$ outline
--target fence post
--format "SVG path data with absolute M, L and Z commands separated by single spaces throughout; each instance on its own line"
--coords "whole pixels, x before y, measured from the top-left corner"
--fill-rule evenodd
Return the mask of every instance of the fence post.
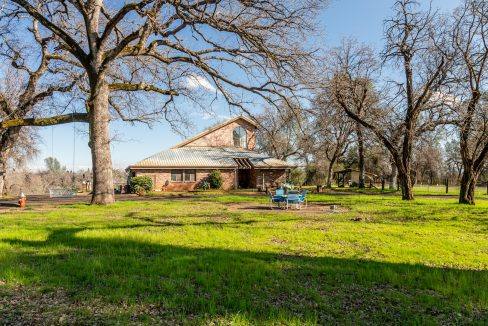
M 446 190 L 446 194 L 448 194 L 449 188 L 449 180 L 447 177 L 445 181 Z
M 386 178 L 382 177 L 381 185 L 382 189 L 381 187 L 382 193 L 385 189 L 385 179 Z

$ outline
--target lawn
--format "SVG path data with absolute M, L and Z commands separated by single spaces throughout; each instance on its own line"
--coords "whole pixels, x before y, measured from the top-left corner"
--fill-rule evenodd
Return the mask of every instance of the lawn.
M 475 206 L 456 205 L 456 198 L 419 197 L 411 203 L 401 201 L 397 195 L 367 194 L 311 194 L 311 210 L 297 211 L 265 210 L 266 198 L 236 193 L 206 195 L 149 197 L 145 200 L 120 202 L 108 207 L 94 207 L 83 204 L 36 207 L 22 211 L 0 212 L 0 324 L 28 323 L 71 324 L 248 324 L 407 323 L 411 324 L 426 323 L 488 323 L 488 201 L 484 195 Z M 335 211 L 330 210 L 329 204 L 339 204 Z

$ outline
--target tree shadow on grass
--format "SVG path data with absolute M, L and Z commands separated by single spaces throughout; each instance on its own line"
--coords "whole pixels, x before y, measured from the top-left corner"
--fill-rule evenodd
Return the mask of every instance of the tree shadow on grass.
M 292 321 L 299 323 L 355 322 L 400 323 L 407 321 L 422 322 L 431 321 L 443 323 L 480 321 L 487 320 L 487 301 L 488 273 L 484 271 L 463 270 L 427 267 L 422 265 L 396 264 L 353 259 L 343 259 L 328 257 L 308 257 L 259 252 L 238 251 L 214 248 L 194 248 L 155 244 L 119 238 L 91 238 L 87 228 L 53 230 L 45 241 L 30 241 L 15 239 L 2 240 L 14 248 L 0 256 L 0 281 L 18 274 L 22 282 L 47 291 L 64 290 L 70 302 L 100 302 L 104 305 L 120 305 L 120 309 L 101 320 L 128 318 L 125 322 L 134 321 L 134 316 L 125 316 L 125 307 L 133 305 L 148 307 L 137 317 L 139 321 L 171 321 L 181 323 L 191 320 L 197 323 L 215 321 L 229 322 L 236 316 L 251 323 L 284 323 Z M 69 317 L 76 319 L 76 312 Z
M 194 222 L 179 222 L 177 216 L 146 216 L 138 212 L 129 212 L 125 217 L 144 222 L 148 224 L 136 224 L 136 227 L 172 227 L 195 226 L 225 226 L 229 227 L 243 225 L 249 225 L 260 222 L 257 220 L 235 220 L 227 217 L 223 217 L 222 214 L 186 214 L 186 218 L 199 218 L 199 220 Z M 201 220 L 201 218 L 208 218 L 211 220 Z M 112 228 L 120 228 L 120 226 L 116 226 Z M 130 226 L 134 229 L 134 224 Z M 126 226 L 122 226 L 124 229 Z

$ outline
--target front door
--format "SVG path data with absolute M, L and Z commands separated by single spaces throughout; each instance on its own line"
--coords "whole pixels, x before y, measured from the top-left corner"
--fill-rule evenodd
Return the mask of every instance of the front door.
M 250 188 L 251 184 L 251 169 L 239 169 L 237 173 L 238 173 L 238 188 L 245 189 L 246 189 Z

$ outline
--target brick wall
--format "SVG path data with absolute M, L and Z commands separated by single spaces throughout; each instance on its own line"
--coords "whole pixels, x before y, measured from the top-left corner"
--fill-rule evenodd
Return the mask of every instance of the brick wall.
M 171 182 L 171 169 L 163 169 L 159 170 L 155 169 L 149 169 L 147 170 L 135 170 L 135 176 L 148 176 L 152 178 L 155 191 L 186 191 L 195 190 L 200 182 L 206 178 L 207 178 L 213 169 L 196 169 L 196 182 Z M 274 187 L 286 182 L 286 170 L 282 169 L 270 170 L 252 170 L 250 183 L 250 187 L 255 188 L 259 188 L 262 186 L 263 174 L 265 187 Z M 223 178 L 223 184 L 222 189 L 227 190 L 235 189 L 235 174 L 234 170 L 220 170 Z M 168 180 L 168 186 L 165 185 Z
M 248 146 L 248 150 L 254 150 L 256 142 L 255 135 L 255 128 L 256 127 L 244 120 L 238 120 L 227 125 L 189 143 L 184 147 L 207 147 L 205 146 L 214 147 L 234 147 L 233 136 L 233 130 L 240 126 L 246 130 Z
M 146 170 L 135 170 L 135 176 L 148 176 L 152 178 L 155 191 L 184 191 L 195 190 L 201 181 L 208 177 L 212 170 L 210 169 L 206 170 L 200 169 L 196 169 L 196 182 L 171 182 L 171 169 L 148 169 Z M 234 183 L 235 177 L 234 170 L 220 170 L 223 178 L 223 184 L 222 188 L 225 190 L 229 190 L 234 188 Z
M 275 187 L 286 182 L 287 175 L 286 170 L 282 169 L 274 169 L 266 170 L 254 170 L 253 183 L 255 188 L 262 188 L 263 182 L 263 175 L 264 177 L 264 183 L 265 187 Z

